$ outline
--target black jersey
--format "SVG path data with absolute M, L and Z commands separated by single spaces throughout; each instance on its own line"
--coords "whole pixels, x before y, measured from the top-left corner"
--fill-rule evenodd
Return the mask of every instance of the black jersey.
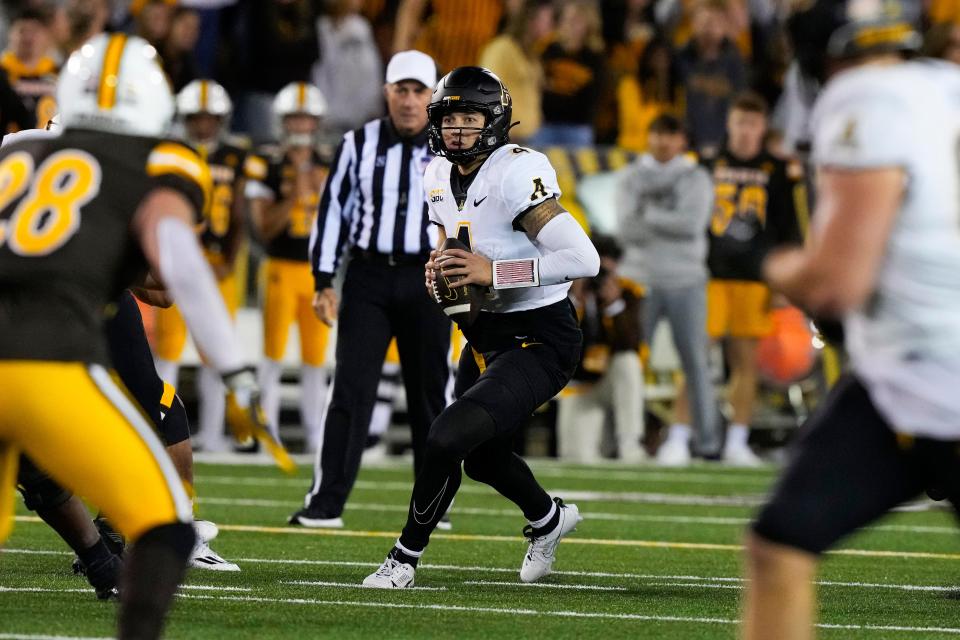
M 236 146 L 220 143 L 212 152 L 207 153 L 202 146 L 198 150 L 208 164 L 213 184 L 212 199 L 205 218 L 205 223 L 201 238 L 202 243 L 209 253 L 221 255 L 227 253 L 232 240 L 238 234 L 243 232 L 234 223 L 232 212 L 234 208 L 238 181 L 244 178 L 263 179 L 266 174 L 266 163 L 261 159 Z
M 749 280 L 761 281 L 761 262 L 767 251 L 774 246 L 802 242 L 793 199 L 794 183 L 788 176 L 786 163 L 765 152 L 750 160 L 739 160 L 724 149 L 717 157 L 703 161 L 711 173 L 715 187 L 715 205 L 709 229 L 709 245 L 708 266 L 712 277 L 718 279 Z
M 131 221 L 145 195 L 157 187 L 171 187 L 188 198 L 198 212 L 203 211 L 211 190 L 209 171 L 196 152 L 180 143 L 154 138 L 128 136 L 84 130 L 69 130 L 59 137 L 21 140 L 0 149 L 0 356 L 0 360 L 13 359 L 108 362 L 103 329 L 104 311 L 134 279 L 143 274 L 146 266 L 138 241 L 131 235 Z
M 272 257 L 290 260 L 309 262 L 309 238 L 316 217 L 321 193 L 319 191 L 299 200 L 291 207 L 288 223 L 281 233 L 268 242 L 266 248 L 267 254 Z M 284 155 L 270 162 L 263 183 L 272 192 L 275 202 L 288 197 L 293 192 L 296 175 L 296 169 Z M 323 170 L 321 185 L 325 182 L 328 169 L 318 153 L 314 153 L 312 161 L 315 166 Z

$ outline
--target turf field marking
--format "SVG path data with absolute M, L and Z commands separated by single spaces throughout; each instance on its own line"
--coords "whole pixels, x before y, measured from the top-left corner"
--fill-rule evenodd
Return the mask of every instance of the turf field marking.
M 611 501 L 647 504 L 666 504 L 681 505 L 755 507 L 763 504 L 764 495 L 739 495 L 721 496 L 659 493 L 653 492 L 632 492 L 592 491 L 576 489 L 548 488 L 549 493 L 562 496 L 567 500 Z M 255 478 L 232 476 L 214 476 L 200 475 L 195 477 L 198 485 L 205 483 L 235 486 L 241 485 L 256 486 L 269 486 L 305 488 L 305 482 L 296 480 L 279 478 Z M 364 490 L 374 490 L 378 492 L 393 491 L 409 494 L 412 488 L 412 482 L 358 480 L 353 488 Z M 494 489 L 474 484 L 464 484 L 457 491 L 461 494 L 496 495 Z
M 752 519 L 741 517 L 662 515 L 646 515 L 596 512 L 592 511 L 585 512 L 589 520 L 662 523 L 669 524 L 699 524 L 741 527 L 750 523 Z M 211 497 L 205 497 L 198 500 L 201 505 L 237 506 L 271 508 L 296 509 L 302 507 L 302 501 L 290 501 L 266 499 L 242 499 Z M 866 530 L 931 534 L 956 535 L 959 530 L 954 526 L 894 525 L 874 525 L 866 527 Z M 519 512 L 515 509 L 470 508 L 457 506 L 452 514 L 474 515 L 478 516 L 520 518 Z M 391 512 L 405 513 L 409 510 L 408 506 L 353 501 L 347 504 L 347 511 Z
M 562 617 L 656 622 L 671 622 L 705 624 L 738 625 L 740 620 L 724 618 L 669 616 L 622 613 L 612 613 L 559 610 L 549 611 L 530 609 L 510 609 L 422 603 L 412 604 L 389 602 L 377 602 L 288 598 L 277 599 L 248 596 L 216 596 L 185 594 L 180 594 L 179 598 L 261 602 L 283 604 L 349 607 L 436 610 L 446 612 L 463 612 L 546 617 Z M 819 623 L 817 627 L 822 628 L 869 631 L 894 631 L 914 633 L 939 633 L 960 634 L 960 628 L 936 627 L 921 627 Z
M 531 583 L 500 581 L 467 580 L 463 582 L 464 585 L 499 586 L 513 587 L 532 588 L 560 589 L 577 590 L 610 591 L 628 591 L 627 587 L 617 587 L 597 585 L 573 584 L 541 583 Z
M 42 635 L 34 634 L 8 633 L 0 633 L 0 640 L 87 640 L 111 640 L 111 637 L 91 637 Z
M 279 581 L 279 584 L 301 586 L 328 586 L 350 588 L 369 589 L 373 588 L 358 583 L 344 582 L 320 581 Z M 430 591 L 447 591 L 447 587 L 428 587 L 415 586 L 404 588 L 407 590 Z
M 658 583 L 664 586 L 695 586 L 709 588 L 722 588 L 715 583 L 743 583 L 746 579 L 738 577 L 643 574 L 613 572 L 554 570 L 550 575 L 561 576 L 626 579 L 641 580 L 676 580 L 688 581 L 683 583 Z M 815 583 L 822 586 L 896 590 L 926 592 L 960 592 L 960 585 L 953 586 L 852 582 L 820 580 Z M 375 562 L 296 559 L 238 558 L 236 562 L 255 564 L 277 564 L 369 568 L 380 566 Z M 518 568 L 420 563 L 419 568 L 425 569 L 455 571 L 518 574 Z M 21 554 L 39 554 L 69 556 L 74 554 L 67 552 L 20 549 L 3 549 L 0 553 Z M 541 586 L 558 586 L 546 583 L 535 583 Z M 521 583 L 502 583 L 523 586 Z M 494 581 L 486 584 L 499 584 Z M 297 584 L 293 581 L 288 584 Z
M 229 586 L 209 585 L 187 584 L 180 586 L 180 589 L 210 591 L 225 591 L 248 592 L 252 592 L 254 589 L 247 587 L 235 587 Z
M 587 545 L 678 550 L 721 551 L 743 552 L 744 546 L 737 544 L 705 543 L 627 539 L 610 539 L 573 537 L 566 539 L 566 545 Z M 218 529 L 225 531 L 294 535 L 396 539 L 398 532 L 339 529 L 317 529 L 252 525 L 234 525 L 220 524 Z M 838 549 L 826 551 L 831 555 L 908 559 L 960 560 L 960 553 L 851 549 Z M 504 542 L 515 544 L 521 541 L 520 537 L 496 535 L 435 533 L 431 537 L 436 540 L 483 542 Z M 33 516 L 15 516 L 16 522 L 35 523 L 43 523 L 40 518 Z

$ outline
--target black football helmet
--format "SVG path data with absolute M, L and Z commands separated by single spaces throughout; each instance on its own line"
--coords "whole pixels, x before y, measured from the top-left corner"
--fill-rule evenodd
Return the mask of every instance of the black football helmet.
M 799 8 L 792 13 L 788 21 L 788 28 L 796 59 L 804 75 L 822 83 L 826 78 L 828 61 L 852 59 L 867 54 L 894 52 L 912 53 L 919 50 L 923 40 L 914 26 L 919 19 L 921 6 L 918 0 L 879 0 L 869 3 L 846 0 L 798 0 Z
M 512 114 L 512 99 L 506 88 L 497 76 L 487 69 L 479 67 L 459 67 L 450 72 L 439 81 L 430 103 L 427 108 L 429 121 L 428 134 L 430 147 L 434 154 L 446 157 L 454 164 L 463 164 L 488 153 L 509 142 L 509 132 Z M 444 116 L 457 111 L 475 111 L 484 115 L 485 123 L 475 144 L 468 149 L 447 150 L 442 135 L 442 121 Z

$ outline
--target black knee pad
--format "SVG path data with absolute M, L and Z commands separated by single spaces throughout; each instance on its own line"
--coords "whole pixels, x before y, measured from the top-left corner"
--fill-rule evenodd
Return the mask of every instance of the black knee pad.
M 160 435 L 166 447 L 169 447 L 184 441 L 190 438 L 190 433 L 189 424 L 185 408 L 179 395 L 175 395 L 170 407 L 162 409 L 165 414 L 160 424 Z
M 473 448 L 495 436 L 496 428 L 493 419 L 487 410 L 473 401 L 461 399 L 448 406 L 434 422 L 427 437 L 426 446 L 427 456 L 436 455 L 463 460 Z
M 17 487 L 23 497 L 25 505 L 31 511 L 46 510 L 58 507 L 65 503 L 72 497 L 72 493 L 63 488 L 44 472 L 34 465 L 30 459 L 21 454 L 18 468 Z

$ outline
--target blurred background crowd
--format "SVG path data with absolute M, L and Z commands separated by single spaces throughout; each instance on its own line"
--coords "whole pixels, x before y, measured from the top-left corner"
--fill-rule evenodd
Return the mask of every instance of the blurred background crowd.
M 539 416 L 518 446 L 536 453 L 587 461 L 616 456 L 636 462 L 655 452 L 664 464 L 686 464 L 692 452 L 748 465 L 758 462 L 746 443 L 775 444 L 782 441 L 815 404 L 842 364 L 842 349 L 799 312 L 770 297 L 760 281 L 759 260 L 774 245 L 802 240 L 809 208 L 804 162 L 807 112 L 812 92 L 795 68 L 783 25 L 791 0 L 21 0 L 0 2 L 0 126 L 6 132 L 45 124 L 58 110 L 53 98 L 59 66 L 85 39 L 104 30 L 140 34 L 157 48 L 175 92 L 197 79 L 218 81 L 232 100 L 232 111 L 224 122 L 232 144 L 255 151 L 283 137 L 274 99 L 291 82 L 307 82 L 319 89 L 324 102 L 317 148 L 328 155 L 344 133 L 386 113 L 382 89 L 386 63 L 395 52 L 416 48 L 432 56 L 441 74 L 457 66 L 479 64 L 498 74 L 514 97 L 513 141 L 545 151 L 557 170 L 565 206 L 593 233 L 605 263 L 597 279 L 573 287 L 588 344 L 577 382 Z M 915 5 L 915 20 L 925 28 L 925 54 L 960 62 L 960 0 L 929 0 Z M 251 317 L 258 308 L 260 240 L 250 232 L 236 267 L 248 284 L 237 295 Z M 403 401 L 397 398 L 396 369 L 387 366 L 382 397 L 388 422 L 403 424 Z

